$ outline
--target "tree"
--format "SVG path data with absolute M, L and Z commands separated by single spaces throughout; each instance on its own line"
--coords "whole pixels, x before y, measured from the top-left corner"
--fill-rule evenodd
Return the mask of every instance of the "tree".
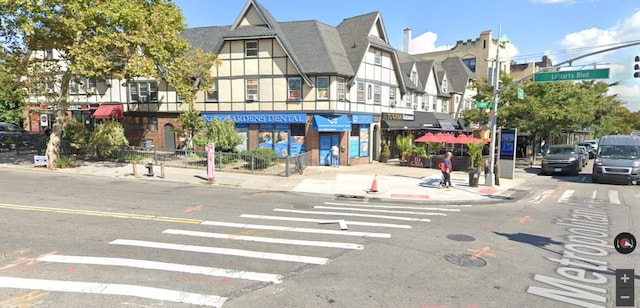
M 26 93 L 20 84 L 16 75 L 11 74 L 6 68 L 4 63 L 0 63 L 0 121 L 11 123 L 22 126 L 24 119 L 24 115 L 23 111 Z
M 68 119 L 65 113 L 69 104 L 67 100 L 70 82 L 82 78 L 103 78 L 107 76 L 123 80 L 131 80 L 137 77 L 161 79 L 165 78 L 182 94 L 187 94 L 183 89 L 192 85 L 191 76 L 179 74 L 184 70 L 195 71 L 189 67 L 181 67 L 188 55 L 189 47 L 187 41 L 180 36 L 185 27 L 184 19 L 178 7 L 171 0 L 121 0 L 99 1 L 73 0 L 0 0 L 0 40 L 6 51 L 0 55 L 7 59 L 14 59 L 10 66 L 13 72 L 23 75 L 33 88 L 48 88 L 46 97 L 56 109 L 56 118 L 46 151 L 50 168 L 55 168 L 59 153 L 61 131 Z M 35 51 L 55 50 L 57 57 L 47 57 Z
M 243 137 L 238 134 L 235 130 L 235 124 L 233 120 L 227 118 L 224 120 L 213 119 L 206 124 L 204 129 L 200 135 L 196 136 L 196 143 L 202 146 L 213 142 L 219 150 L 226 151 L 233 151 L 233 149 L 244 141 Z

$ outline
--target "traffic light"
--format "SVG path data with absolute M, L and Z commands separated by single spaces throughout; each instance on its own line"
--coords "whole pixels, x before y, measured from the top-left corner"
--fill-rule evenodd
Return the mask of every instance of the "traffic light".
M 635 56 L 634 74 L 634 78 L 640 78 L 640 56 Z

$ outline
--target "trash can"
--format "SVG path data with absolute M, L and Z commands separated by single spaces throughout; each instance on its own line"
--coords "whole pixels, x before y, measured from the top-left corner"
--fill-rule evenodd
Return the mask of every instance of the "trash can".
M 469 172 L 469 187 L 479 187 L 479 182 L 480 172 L 476 171 L 478 170 L 474 170 Z

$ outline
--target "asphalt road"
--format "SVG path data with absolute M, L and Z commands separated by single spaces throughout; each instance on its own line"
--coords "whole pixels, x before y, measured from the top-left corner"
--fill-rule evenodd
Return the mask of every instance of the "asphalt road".
M 577 176 L 539 176 L 527 184 L 525 198 L 508 203 L 431 205 L 427 202 L 387 204 L 322 196 L 157 182 L 148 182 L 3 168 L 0 183 L 0 307 L 190 307 L 195 306 L 264 307 L 613 307 L 616 297 L 616 269 L 635 269 L 635 297 L 640 296 L 640 250 L 623 256 L 613 249 L 614 237 L 621 232 L 639 233 L 635 222 L 640 221 L 638 186 L 591 184 L 588 173 Z

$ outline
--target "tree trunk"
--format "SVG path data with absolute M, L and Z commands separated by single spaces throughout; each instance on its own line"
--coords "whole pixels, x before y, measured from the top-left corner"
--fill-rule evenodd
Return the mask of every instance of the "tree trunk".
M 67 72 L 62 75 L 60 83 L 60 91 L 59 96 L 56 101 L 56 112 L 55 110 L 56 117 L 55 122 L 49 136 L 49 140 L 46 151 L 47 161 L 47 168 L 51 170 L 56 170 L 60 154 L 60 148 L 63 129 L 67 120 L 67 116 L 66 112 L 69 106 L 67 98 L 68 95 L 69 85 L 71 78 L 70 74 Z

